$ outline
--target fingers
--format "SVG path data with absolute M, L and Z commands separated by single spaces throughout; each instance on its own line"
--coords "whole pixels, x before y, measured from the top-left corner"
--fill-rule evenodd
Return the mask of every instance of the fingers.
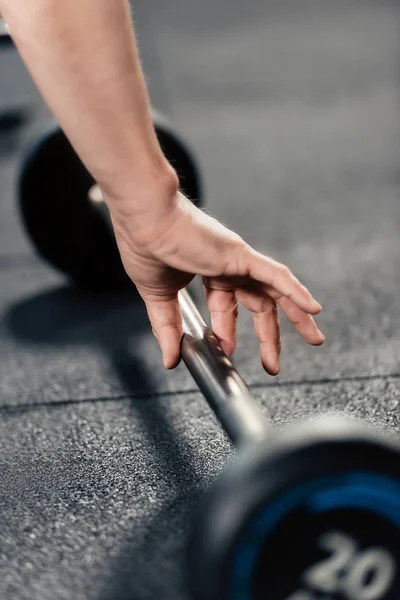
M 287 267 L 267 257 L 256 251 L 249 246 L 245 245 L 243 250 L 244 254 L 241 259 L 244 266 L 244 271 L 253 279 L 272 288 L 268 293 L 277 301 L 282 295 L 290 299 L 301 309 L 310 314 L 318 314 L 322 308 L 320 304 L 314 299 L 309 291 L 304 287 Z
M 143 298 L 146 304 L 148 315 L 152 326 L 153 332 L 159 343 L 162 353 L 164 365 L 166 369 L 172 369 L 178 365 L 180 361 L 180 347 L 182 336 L 182 322 L 178 299 L 175 294 L 173 297 L 165 299 L 153 298 Z
M 205 291 L 207 303 L 211 318 L 212 328 L 218 338 L 225 353 L 229 356 L 234 352 L 236 341 L 236 324 L 238 313 L 238 303 L 234 292 L 209 288 L 205 283 Z
M 290 300 L 287 298 L 283 297 L 279 300 L 278 304 L 303 339 L 308 343 L 316 346 L 320 345 L 325 341 L 325 337 L 321 331 L 318 328 L 312 316 L 306 313 Z
M 271 375 L 277 375 L 280 370 L 279 358 L 281 349 L 279 320 L 277 308 L 277 302 L 260 288 L 253 286 L 248 286 L 240 288 L 235 291 L 229 290 L 214 289 L 205 286 L 207 302 L 211 317 L 212 327 L 228 357 L 234 352 L 236 341 L 236 324 L 238 313 L 238 300 L 249 310 L 253 313 L 255 330 L 260 343 L 261 362 L 266 371 Z M 161 348 L 165 368 L 172 369 L 178 365 L 180 360 L 180 347 L 182 336 L 182 323 L 178 299 L 176 295 L 168 298 L 144 298 L 152 328 Z M 321 345 L 326 338 L 318 328 L 312 316 L 305 312 L 292 301 L 286 297 L 281 297 L 278 301 L 279 306 L 304 340 L 313 345 Z
M 280 331 L 278 313 L 276 302 L 272 298 L 265 294 L 262 290 L 252 286 L 247 286 L 236 291 L 236 295 L 240 302 L 249 310 L 253 313 L 254 322 L 256 333 L 260 343 L 261 362 L 265 370 L 271 375 L 277 375 L 280 370 L 279 356 L 280 354 Z

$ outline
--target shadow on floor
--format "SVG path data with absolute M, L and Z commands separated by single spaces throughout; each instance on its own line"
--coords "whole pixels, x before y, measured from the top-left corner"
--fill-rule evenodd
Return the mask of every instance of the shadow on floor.
M 97 345 L 108 358 L 119 378 L 123 392 L 130 398 L 136 417 L 141 419 L 152 445 L 160 471 L 167 474 L 177 492 L 176 500 L 164 508 L 152 522 L 143 524 L 143 529 L 140 536 L 127 532 L 125 551 L 115 563 L 115 571 L 103 600 L 143 600 L 161 598 L 167 600 L 179 588 L 184 599 L 183 564 L 185 553 L 184 542 L 192 508 L 204 483 L 190 466 L 194 463 L 193 450 L 176 431 L 159 397 L 152 373 L 151 361 L 141 356 L 141 339 L 149 334 L 149 325 L 144 306 L 135 292 L 112 294 L 95 294 L 68 288 L 61 288 L 42 293 L 13 306 L 6 315 L 5 322 L 12 335 L 26 343 L 53 345 L 55 350 L 67 344 L 80 344 Z M 162 369 L 160 361 L 153 369 Z

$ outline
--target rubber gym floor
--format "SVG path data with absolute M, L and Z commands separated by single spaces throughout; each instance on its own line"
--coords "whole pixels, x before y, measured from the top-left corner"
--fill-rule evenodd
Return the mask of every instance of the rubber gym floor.
M 399 5 L 393 0 L 283 0 L 279 2 L 223 0 L 138 2 L 134 8 L 140 47 L 154 105 L 168 113 L 196 152 L 204 178 L 208 209 L 262 251 L 289 265 L 325 307 L 318 321 L 328 340 L 322 349 L 308 348 L 283 319 L 282 375 L 273 380 L 262 371 L 250 316 L 241 312 L 235 364 L 278 429 L 299 418 L 335 410 L 363 418 L 395 436 L 399 434 L 400 262 L 398 21 Z M 117 294 L 98 295 L 73 290 L 63 277 L 36 257 L 19 222 L 15 190 L 18 171 L 26 144 L 40 132 L 49 115 L 14 50 L 0 50 L 0 111 L 14 104 L 28 109 L 28 121 L 17 130 L 0 132 L 0 597 L 9 600 L 157 600 L 184 600 L 185 541 L 193 509 L 203 490 L 213 481 L 233 452 L 231 447 L 184 367 L 165 373 L 141 305 Z

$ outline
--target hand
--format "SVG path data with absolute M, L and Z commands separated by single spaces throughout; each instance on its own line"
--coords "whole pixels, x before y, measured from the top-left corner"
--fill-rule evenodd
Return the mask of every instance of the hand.
M 252 312 L 256 333 L 259 339 L 262 364 L 269 375 L 279 374 L 280 334 L 278 307 L 282 310 L 304 340 L 313 346 L 322 344 L 325 338 L 318 328 L 312 316 L 320 313 L 321 307 L 287 267 L 255 251 L 236 234 L 225 227 L 215 219 L 196 207 L 179 192 L 157 218 L 149 221 L 141 228 L 132 223 L 129 216 L 113 215 L 112 203 L 109 203 L 118 244 L 125 269 L 137 288 L 146 305 L 153 331 L 161 347 L 164 365 L 168 370 L 179 364 L 182 327 L 177 291 L 188 285 L 196 274 L 202 276 L 213 329 L 227 355 L 231 355 L 234 350 L 236 341 L 236 322 L 238 314 L 238 302 Z

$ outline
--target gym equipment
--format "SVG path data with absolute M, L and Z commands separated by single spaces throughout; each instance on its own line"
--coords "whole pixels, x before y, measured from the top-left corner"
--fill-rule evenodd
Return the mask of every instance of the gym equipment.
M 3 74 L 2 89 L 2 95 L 0 109 L 0 134 L 3 138 L 4 143 L 4 137 L 14 133 L 29 121 L 32 111 L 32 107 L 27 97 L 20 97 L 20 90 L 16 88 L 13 84 L 12 78 L 5 78 Z M 10 35 L 9 28 L 0 15 L 0 51 L 7 50 L 4 55 L 2 58 L 7 64 L 2 65 L 4 75 L 10 70 L 15 68 L 16 64 L 14 59 L 15 49 L 13 41 Z M 8 139 L 6 143 L 7 149 L 13 150 L 15 140 Z M 7 51 L 11 48 L 11 52 Z
M 263 413 L 195 306 L 186 290 L 179 293 L 184 331 L 181 352 L 184 362 L 230 438 L 238 448 L 237 458 L 225 471 L 207 494 L 196 519 L 188 552 L 189 587 L 195 600 L 399 600 L 400 593 L 400 447 L 365 425 L 350 423 L 339 417 L 322 418 L 290 427 L 281 434 L 273 431 Z M 42 255 L 84 285 L 117 285 L 126 282 L 125 274 L 114 272 L 120 264 L 107 213 L 100 191 L 73 152 L 61 131 L 57 128 L 46 133 L 25 163 L 20 189 L 22 210 L 29 233 Z
M 207 326 L 187 292 L 181 291 L 180 301 L 184 330 L 181 352 L 184 362 L 230 438 L 238 448 L 237 457 L 207 494 L 197 516 L 189 548 L 188 584 L 195 600 L 398 600 L 400 596 L 400 446 L 364 425 L 351 423 L 339 417 L 323 418 L 292 426 L 280 434 L 273 431 L 245 384 L 221 348 L 216 337 Z
M 123 268 L 113 232 L 103 213 L 108 213 L 99 188 L 77 155 L 63 132 L 56 123 L 51 123 L 30 149 L 23 164 L 19 180 L 19 196 L 22 218 L 32 242 L 40 255 L 82 287 L 97 288 L 123 287 L 131 284 Z M 178 173 L 182 190 L 192 201 L 201 204 L 202 192 L 199 173 L 194 159 L 182 137 L 176 133 L 165 118 L 153 111 L 153 121 L 158 139 L 165 155 Z
M 1 135 L 16 131 L 28 122 L 31 115 L 30 107 L 26 104 L 14 102 L 14 103 L 0 107 L 0 133 Z
M 10 36 L 8 27 L 4 20 L 0 17 L 0 48 L 5 47 L 13 46 L 13 42 L 11 36 Z

